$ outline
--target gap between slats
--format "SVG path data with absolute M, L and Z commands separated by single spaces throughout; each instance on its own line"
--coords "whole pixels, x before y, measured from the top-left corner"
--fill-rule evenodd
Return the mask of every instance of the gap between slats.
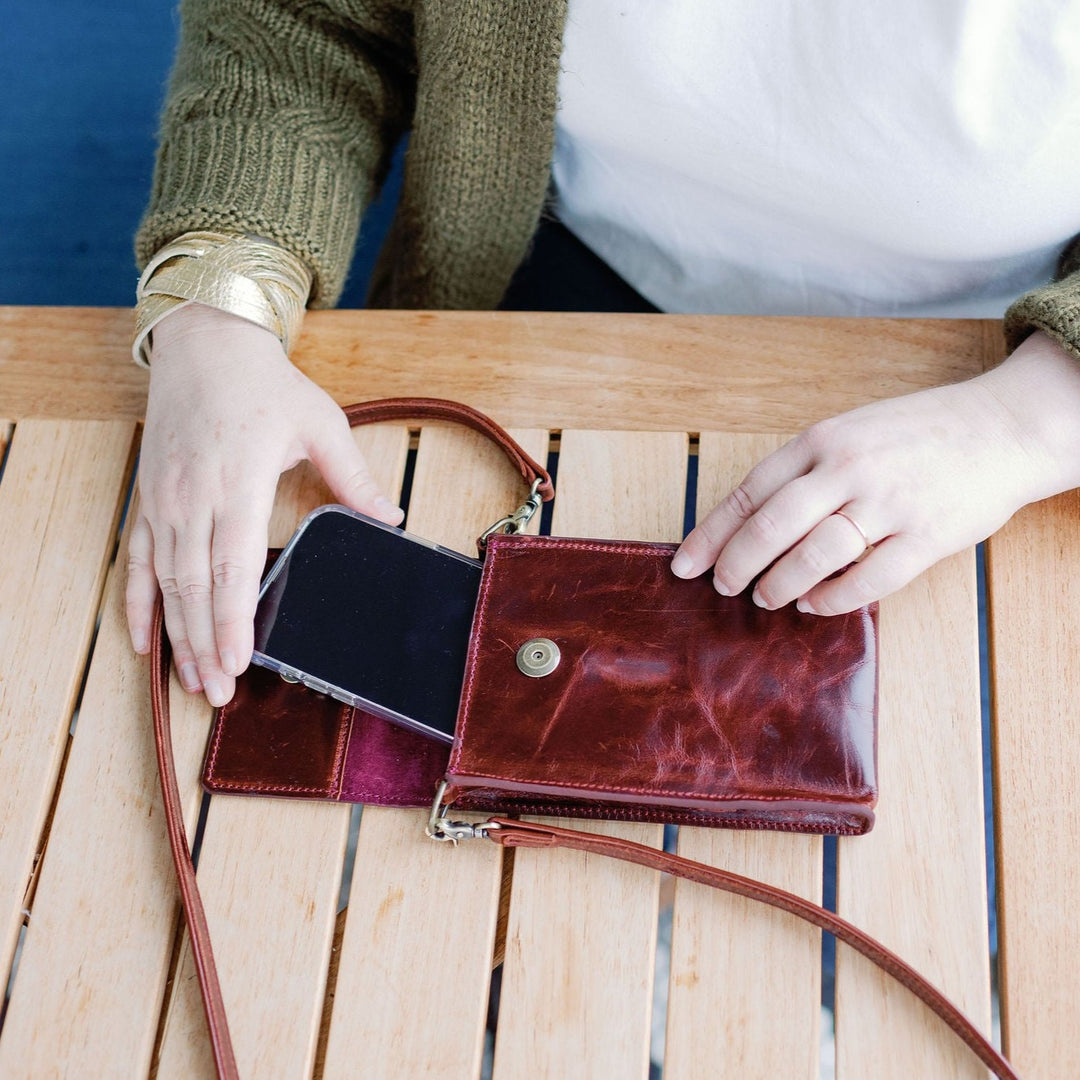
M 1080 1014 L 1075 986 L 1080 944 L 1072 902 L 1080 888 L 1077 856 L 1078 807 L 1076 777 L 1080 764 L 1075 728 L 1078 701 L 1076 612 L 1080 597 L 1079 492 L 1071 491 L 1025 508 L 987 543 L 993 709 L 994 782 L 1008 797 L 999 799 L 995 816 L 1003 1042 L 1018 1071 L 1024 1076 L 1080 1076 L 1080 1049 L 1071 1035 Z
M 66 741 L 53 789 L 53 794 L 37 848 L 37 852 L 26 892 L 24 926 L 31 914 L 33 899 L 46 851 L 58 799 L 77 726 L 79 714 L 101 622 L 102 608 L 105 602 L 105 586 L 114 567 L 134 486 L 137 455 L 137 438 L 132 448 L 132 455 L 127 470 L 126 493 L 114 532 L 111 551 L 103 574 L 96 602 L 96 612 L 92 633 L 83 657 L 81 673 L 73 707 Z
M 10 958 L 6 958 L 3 999 L 0 1003 L 0 1036 L 2 1036 L 10 1002 L 16 987 L 19 965 L 28 925 L 32 917 L 35 894 L 46 855 L 58 799 L 63 785 L 86 682 L 96 643 L 107 586 L 115 561 L 134 482 L 140 430 L 134 425 L 127 460 L 121 471 L 121 487 L 125 495 L 117 498 L 118 506 L 110 531 L 111 538 L 107 556 L 98 574 L 95 591 L 91 599 L 94 612 L 93 624 L 79 659 L 78 685 L 73 697 L 67 731 L 52 782 L 49 804 L 35 845 L 35 853 L 25 888 L 22 907 L 22 923 Z M 17 425 L 0 419 L 0 484 L 3 480 L 16 437 Z
M 0 419 L 0 482 L 2 482 L 12 435 L 14 430 L 14 424 L 6 420 Z

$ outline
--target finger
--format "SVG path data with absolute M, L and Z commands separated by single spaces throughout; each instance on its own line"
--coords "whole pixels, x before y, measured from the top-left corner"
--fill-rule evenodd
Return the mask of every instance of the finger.
M 262 570 L 265 563 L 267 543 L 267 526 L 272 506 L 272 495 L 260 504 L 257 499 L 224 512 L 215 521 L 212 540 L 211 561 L 212 599 L 214 635 L 221 671 L 228 676 L 236 676 L 246 668 L 250 660 L 253 643 L 253 622 Z
M 714 570 L 714 585 L 720 593 L 732 595 L 744 589 L 751 581 L 803 540 L 815 526 L 830 515 L 843 499 L 835 474 L 812 472 L 785 485 L 744 522 L 719 553 Z
M 824 518 L 770 568 L 758 582 L 753 595 L 754 602 L 767 609 L 775 609 L 802 597 L 817 585 L 862 557 L 867 550 L 868 541 L 850 519 L 835 511 Z M 860 520 L 853 511 L 852 518 Z
M 842 614 L 879 600 L 903 587 L 925 570 L 940 556 L 931 555 L 923 542 L 909 535 L 899 535 L 885 539 L 877 544 L 866 558 L 838 577 L 818 585 L 798 601 L 799 610 L 823 615 Z
M 222 676 L 213 625 L 211 562 L 212 522 L 208 516 L 187 521 L 177 529 L 174 556 L 174 586 L 181 609 L 187 647 L 196 666 L 201 687 L 213 704 L 217 704 L 222 691 Z M 181 677 L 186 686 L 185 672 L 181 669 Z
M 154 569 L 161 590 L 165 625 L 172 648 L 174 664 L 184 690 L 194 693 L 201 691 L 202 687 L 194 654 L 188 635 L 174 562 L 176 535 L 170 526 L 160 525 L 154 535 Z
M 745 522 L 751 518 L 765 502 L 784 486 L 807 472 L 813 463 L 805 440 L 800 438 L 791 441 L 756 465 L 739 485 L 722 500 L 686 537 L 673 558 L 672 571 L 679 577 L 696 577 L 714 565 L 722 549 Z
M 342 415 L 340 422 L 329 425 L 320 430 L 318 438 L 308 446 L 308 455 L 338 500 L 349 507 L 393 525 L 399 524 L 404 519 L 404 512 L 387 497 L 372 476 L 364 458 L 353 440 L 348 423 Z
M 126 611 L 129 631 L 135 653 L 144 654 L 149 651 L 149 637 L 154 605 L 158 591 L 157 578 L 154 571 L 154 550 L 153 535 L 146 517 L 140 512 L 133 525 L 129 536 L 126 593 Z

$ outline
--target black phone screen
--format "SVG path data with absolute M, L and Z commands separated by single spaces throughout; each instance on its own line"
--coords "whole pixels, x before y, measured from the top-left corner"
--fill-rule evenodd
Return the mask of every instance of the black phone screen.
M 308 518 L 269 573 L 259 601 L 255 622 L 255 662 L 321 691 L 447 740 L 452 741 L 471 625 L 481 576 L 481 562 L 440 548 L 342 508 L 330 507 L 318 510 Z

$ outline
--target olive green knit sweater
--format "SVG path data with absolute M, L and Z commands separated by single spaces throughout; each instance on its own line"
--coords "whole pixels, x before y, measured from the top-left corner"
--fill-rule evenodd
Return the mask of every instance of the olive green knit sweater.
M 176 234 L 199 229 L 249 232 L 271 238 L 302 257 L 314 271 L 313 306 L 332 306 L 340 294 L 356 240 L 361 213 L 384 178 L 392 149 L 405 130 L 410 133 L 401 201 L 371 289 L 377 306 L 478 309 L 495 307 L 528 248 L 548 191 L 565 0 L 182 0 L 183 31 L 164 113 L 152 198 L 135 242 L 140 265 Z M 1012 347 L 1035 328 L 1045 329 L 1080 356 L 1080 245 L 1074 243 L 1062 262 L 1062 281 L 1022 297 L 1006 316 L 1006 332 Z

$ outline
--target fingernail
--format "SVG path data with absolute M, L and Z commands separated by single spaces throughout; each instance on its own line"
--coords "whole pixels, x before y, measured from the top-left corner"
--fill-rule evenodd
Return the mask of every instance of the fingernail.
M 148 639 L 146 631 L 142 629 L 134 629 L 131 633 L 132 643 L 134 651 L 140 654 L 148 650 Z
M 712 578 L 712 587 L 722 596 L 731 596 L 731 590 L 717 577 Z
M 806 599 L 800 598 L 796 604 L 797 610 L 803 613 L 816 614 L 816 611 Z
M 404 513 L 402 509 L 385 496 L 379 496 L 374 503 L 374 508 L 378 516 L 383 517 L 403 517 Z
M 181 683 L 188 692 L 198 692 L 201 686 L 197 667 L 194 662 L 187 662 L 181 665 L 180 674 Z
M 205 681 L 203 685 L 204 692 L 207 699 L 210 704 L 215 707 L 219 707 L 225 703 L 225 695 L 221 685 L 216 679 L 212 678 Z
M 237 661 L 234 653 L 230 650 L 226 649 L 220 653 L 220 658 L 222 669 L 227 675 L 234 676 L 239 674 Z
M 769 605 L 757 588 L 755 588 L 752 594 L 752 600 L 757 606 L 768 609 Z
M 692 560 L 686 553 L 680 550 L 674 556 L 671 563 L 671 570 L 674 575 L 681 578 L 685 578 L 691 576 L 693 568 Z

